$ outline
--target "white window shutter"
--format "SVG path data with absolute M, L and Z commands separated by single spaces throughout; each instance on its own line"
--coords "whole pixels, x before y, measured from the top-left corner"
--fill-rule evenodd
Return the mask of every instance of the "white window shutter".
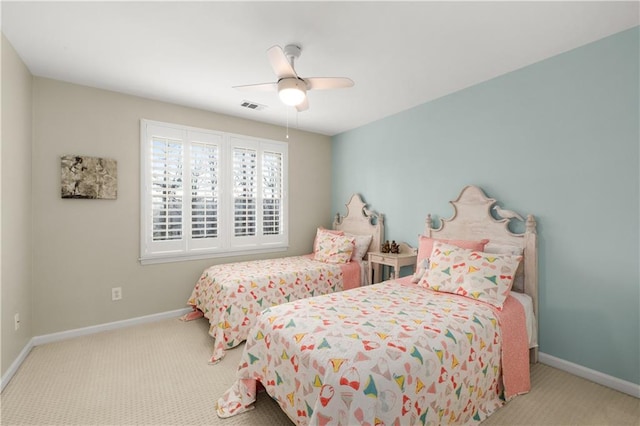
M 169 128 L 148 124 L 145 129 L 146 135 L 146 142 L 143 150 L 145 157 L 141 161 L 146 161 L 147 165 L 143 179 L 144 186 L 143 223 L 145 233 L 143 254 L 176 253 L 181 252 L 185 249 L 183 200 L 184 194 L 184 171 L 183 167 L 184 149 L 184 132 Z
M 142 264 L 285 250 L 288 245 L 287 190 L 287 143 L 279 142 L 141 119 L 141 259 Z
M 262 156 L 262 209 L 263 235 L 279 235 L 282 231 L 282 212 L 283 190 L 283 156 L 281 152 L 276 152 L 265 150 Z
M 190 149 L 189 153 L 190 161 L 190 189 L 188 209 L 190 213 L 190 248 L 196 250 L 208 249 L 208 250 L 220 248 L 220 177 L 222 144 L 222 135 L 193 132 L 189 132 L 188 136 Z

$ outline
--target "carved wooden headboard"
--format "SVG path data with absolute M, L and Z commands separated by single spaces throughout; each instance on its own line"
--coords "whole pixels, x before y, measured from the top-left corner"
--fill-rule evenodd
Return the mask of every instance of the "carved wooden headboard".
M 378 251 L 384 238 L 384 215 L 369 210 L 359 194 L 353 194 L 350 200 L 346 205 L 347 209 L 347 215 L 343 216 L 337 212 L 333 224 L 333 229 L 340 230 L 358 235 L 372 235 L 372 240 L 369 246 L 369 251 Z
M 512 218 L 522 218 L 515 212 L 494 207 L 496 200 L 486 196 L 482 189 L 476 186 L 465 186 L 456 200 L 450 202 L 455 210 L 452 217 L 448 219 L 442 219 L 439 228 L 433 228 L 431 215 L 427 216 L 425 227 L 425 235 L 429 237 L 445 239 L 476 240 L 487 239 L 492 243 L 516 246 L 523 250 L 523 267 L 519 273 L 523 274 L 523 289 L 514 289 L 523 292 L 532 298 L 536 322 L 538 317 L 538 268 L 536 222 L 533 215 L 527 215 L 524 233 L 512 233 L 507 226 Z M 502 219 L 495 219 L 491 213 L 492 207 L 502 214 Z M 531 354 L 531 360 L 537 363 L 537 348 L 533 348 Z M 516 280 L 520 279 L 517 275 Z

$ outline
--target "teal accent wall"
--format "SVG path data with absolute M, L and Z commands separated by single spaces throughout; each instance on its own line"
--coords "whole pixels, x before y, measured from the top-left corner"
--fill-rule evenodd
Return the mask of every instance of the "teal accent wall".
M 448 218 L 454 213 L 449 201 L 455 199 L 465 185 L 476 184 L 505 208 L 537 216 L 539 240 L 539 339 L 542 352 L 632 383 L 640 384 L 640 298 L 639 243 L 640 235 L 639 26 L 334 137 L 332 199 L 333 211 L 345 212 L 344 204 L 352 193 L 361 193 L 371 208 L 386 215 L 386 237 L 416 245 L 427 214 Z M 520 232 L 523 227 L 518 223 L 513 229 Z

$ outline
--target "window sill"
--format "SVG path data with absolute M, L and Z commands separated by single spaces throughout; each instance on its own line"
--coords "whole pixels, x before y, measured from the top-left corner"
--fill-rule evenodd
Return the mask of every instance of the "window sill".
M 289 249 L 286 247 L 269 247 L 269 248 L 235 251 L 230 251 L 210 253 L 191 254 L 179 255 L 174 254 L 166 256 L 150 256 L 142 257 L 138 259 L 141 265 L 147 265 L 164 263 L 189 261 L 198 260 L 231 257 L 279 252 L 283 252 Z

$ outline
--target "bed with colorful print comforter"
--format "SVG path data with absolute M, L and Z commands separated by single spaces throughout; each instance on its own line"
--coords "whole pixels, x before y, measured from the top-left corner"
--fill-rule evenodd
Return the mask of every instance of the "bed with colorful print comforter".
M 184 316 L 185 321 L 205 316 L 210 322 L 209 334 L 215 339 L 213 352 L 210 362 L 217 363 L 224 357 L 225 351 L 238 345 L 246 339 L 251 328 L 255 324 L 257 315 L 264 309 L 284 303 L 314 296 L 327 294 L 360 286 L 361 266 L 360 262 L 351 262 L 344 264 L 330 264 L 314 260 L 311 255 L 289 257 L 214 265 L 203 271 L 188 300 L 188 304 L 193 307 L 194 311 Z
M 529 391 L 530 386 L 528 349 L 523 306 L 509 297 L 501 311 L 491 305 L 457 295 L 435 292 L 401 279 L 281 305 L 263 311 L 248 338 L 237 372 L 237 382 L 218 400 L 217 413 L 224 418 L 249 410 L 255 400 L 258 380 L 297 425 L 373 425 L 478 424 L 513 396 Z

